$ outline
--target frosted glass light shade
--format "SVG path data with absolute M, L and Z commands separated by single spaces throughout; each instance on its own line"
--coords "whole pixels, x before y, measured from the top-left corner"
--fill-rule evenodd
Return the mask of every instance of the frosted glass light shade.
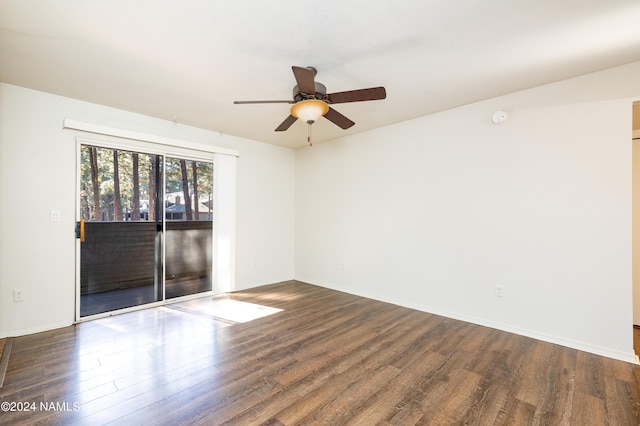
M 308 99 L 296 103 L 291 108 L 291 115 L 310 124 L 316 121 L 327 113 L 329 109 L 329 107 L 327 103 L 323 101 L 315 99 Z

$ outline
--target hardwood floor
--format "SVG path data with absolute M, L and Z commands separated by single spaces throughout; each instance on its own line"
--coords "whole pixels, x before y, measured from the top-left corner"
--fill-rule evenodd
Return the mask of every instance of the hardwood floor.
M 295 425 L 302 424 L 401 425 L 424 424 L 443 425 L 460 424 L 639 425 L 640 421 L 640 367 L 540 341 L 293 281 L 216 297 L 201 299 L 97 320 L 62 329 L 15 338 L 4 386 L 0 391 L 0 402 L 33 403 L 31 412 L 0 412 L 0 424 L 118 424 Z

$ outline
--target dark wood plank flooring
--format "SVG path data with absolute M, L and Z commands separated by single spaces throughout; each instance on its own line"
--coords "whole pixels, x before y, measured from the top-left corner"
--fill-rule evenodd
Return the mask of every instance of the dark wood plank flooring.
M 29 412 L 0 412 L 0 424 L 159 425 L 193 424 L 214 425 L 384 424 L 569 425 L 636 425 L 640 423 L 640 367 L 541 341 L 293 281 L 96 320 L 57 330 L 15 338 L 0 402 L 35 403 Z

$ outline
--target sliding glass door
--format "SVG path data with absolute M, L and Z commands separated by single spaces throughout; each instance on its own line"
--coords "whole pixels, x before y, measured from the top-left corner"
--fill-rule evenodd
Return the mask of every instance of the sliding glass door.
M 167 299 L 204 292 L 212 290 L 212 238 L 213 164 L 209 162 L 167 157 L 164 162 L 165 176 L 165 200 L 166 212 L 165 235 L 165 286 Z
M 80 283 L 79 317 L 87 317 L 212 290 L 212 232 L 213 162 L 170 157 L 164 155 L 82 144 L 80 148 L 79 217 L 76 236 L 80 239 L 79 272 Z

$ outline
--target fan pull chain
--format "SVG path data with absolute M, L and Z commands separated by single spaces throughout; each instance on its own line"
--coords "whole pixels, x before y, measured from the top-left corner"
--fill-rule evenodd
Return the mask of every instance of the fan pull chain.
M 309 123 L 308 126 L 308 136 L 307 141 L 308 139 L 309 146 L 312 146 L 311 137 L 312 136 L 311 129 L 311 123 Z

